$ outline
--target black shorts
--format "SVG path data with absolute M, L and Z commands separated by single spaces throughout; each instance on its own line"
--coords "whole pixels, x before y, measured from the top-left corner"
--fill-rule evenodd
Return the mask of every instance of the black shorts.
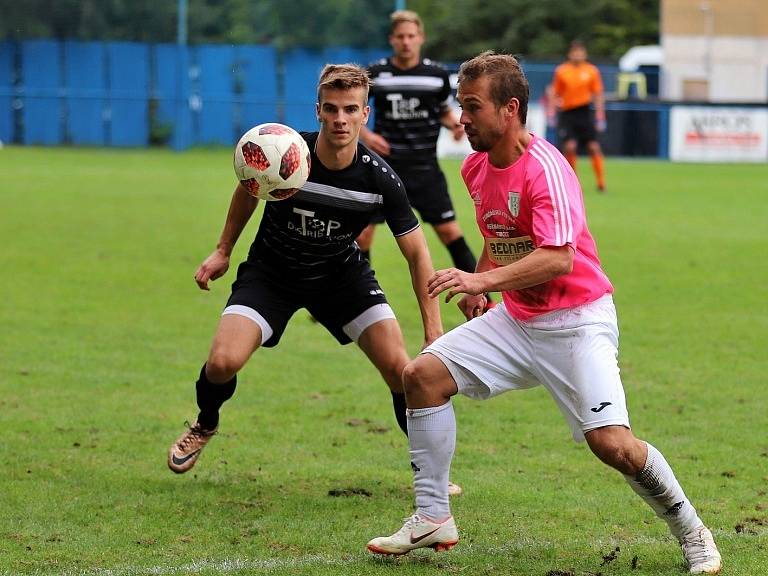
M 274 333 L 261 344 L 265 347 L 273 347 L 278 343 L 292 315 L 300 308 L 304 308 L 342 344 L 348 344 L 353 340 L 344 332 L 344 327 L 374 306 L 388 303 L 367 261 L 363 260 L 347 265 L 332 278 L 319 280 L 290 282 L 285 272 L 262 262 L 244 262 L 240 264 L 227 306 L 243 306 L 256 311 L 266 321 Z
M 404 166 L 392 163 L 392 167 L 404 184 L 410 204 L 417 211 L 424 222 L 433 225 L 454 221 L 456 217 L 445 176 L 437 163 L 432 164 Z M 372 219 L 372 223 L 384 223 L 384 216 L 379 213 Z
M 585 144 L 591 141 L 597 140 L 597 135 L 595 124 L 594 114 L 589 105 L 576 108 L 560 112 L 558 123 L 558 135 L 560 142 L 564 142 L 568 140 L 577 140 L 579 144 Z

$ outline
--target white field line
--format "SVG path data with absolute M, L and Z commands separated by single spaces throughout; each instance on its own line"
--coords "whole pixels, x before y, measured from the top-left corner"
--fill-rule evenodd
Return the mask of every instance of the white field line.
M 199 573 L 203 571 L 221 574 L 234 574 L 240 572 L 269 572 L 287 569 L 333 566 L 342 567 L 370 561 L 389 562 L 398 562 L 393 558 L 381 558 L 362 551 L 356 554 L 344 554 L 339 557 L 333 557 L 318 555 L 307 555 L 289 558 L 198 560 L 178 565 L 150 566 L 124 566 L 115 568 L 76 570 L 37 569 L 20 572 L 0 570 L 0 576 L 18 576 L 22 573 L 26 576 L 155 576 Z M 461 551 L 467 555 L 504 556 L 511 551 L 532 550 L 545 550 L 557 546 L 557 542 L 541 539 L 523 538 L 495 546 L 486 546 L 476 543 L 460 543 Z M 668 544 L 671 550 L 677 550 L 677 544 L 671 534 L 659 537 L 639 536 L 630 540 L 608 538 L 584 541 L 585 548 L 595 546 L 609 548 L 619 545 L 625 547 L 635 544 L 644 544 L 651 545 L 663 543 Z M 740 540 L 751 535 L 737 534 L 730 530 L 714 530 L 714 534 L 716 542 Z M 414 554 L 424 553 L 428 556 L 432 556 L 432 551 L 422 550 Z M 452 553 L 447 553 L 443 557 L 448 559 Z
M 41 569 L 30 572 L 25 570 L 24 575 L 35 576 L 154 576 L 180 574 L 192 574 L 204 571 L 226 574 L 247 571 L 268 571 L 293 568 L 301 568 L 320 565 L 331 566 L 343 566 L 360 561 L 363 555 L 356 557 L 332 558 L 315 555 L 307 555 L 295 558 L 249 559 L 200 560 L 178 565 L 144 567 L 140 566 L 128 566 L 106 569 L 69 570 L 59 571 L 52 569 Z M 1 571 L 0 576 L 19 576 L 17 572 Z

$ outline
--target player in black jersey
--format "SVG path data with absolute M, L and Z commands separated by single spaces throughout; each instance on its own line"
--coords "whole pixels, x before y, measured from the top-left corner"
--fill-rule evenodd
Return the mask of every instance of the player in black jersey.
M 303 133 L 311 151 L 311 167 L 308 181 L 297 194 L 285 200 L 267 203 L 257 233 L 246 260 L 240 265 L 208 356 L 196 384 L 198 419 L 169 449 L 168 465 L 175 473 L 187 472 L 196 462 L 200 452 L 217 430 L 220 408 L 235 392 L 236 375 L 257 348 L 276 346 L 293 312 L 305 307 L 342 345 L 354 340 L 380 372 L 391 391 L 398 425 L 407 433 L 401 375 L 408 358 L 400 327 L 367 261 L 354 241 L 376 211 L 382 213 L 407 261 L 423 322 L 425 344 L 443 334 L 438 301 L 429 297 L 425 289 L 433 268 L 423 233 L 409 205 L 402 182 L 382 158 L 358 142 L 360 129 L 369 116 L 367 70 L 353 65 L 327 65 L 321 75 L 318 90 L 317 116 L 321 126 L 319 133 Z M 194 278 L 201 289 L 208 290 L 208 282 L 226 274 L 232 249 L 259 201 L 238 184 L 233 195 L 221 237 L 215 251 L 201 264 Z
M 399 10 L 391 14 L 389 40 L 394 55 L 369 67 L 372 84 L 371 93 L 375 114 L 374 132 L 363 127 L 361 137 L 368 147 L 385 158 L 403 180 L 411 204 L 419 213 L 423 220 L 433 226 L 440 240 L 447 247 L 456 268 L 470 272 L 475 272 L 476 260 L 466 242 L 456 217 L 445 177 L 438 164 L 436 148 L 441 125 L 451 130 L 455 139 L 463 138 L 463 129 L 449 104 L 451 89 L 448 71 L 427 59 L 421 58 L 421 47 L 424 41 L 423 24 L 418 14 L 408 10 Z M 384 221 L 376 217 L 358 240 L 362 250 L 368 255 L 373 238 L 374 224 Z

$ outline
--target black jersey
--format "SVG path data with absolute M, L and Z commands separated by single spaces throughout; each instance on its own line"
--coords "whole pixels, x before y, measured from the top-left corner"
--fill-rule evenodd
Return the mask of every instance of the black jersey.
M 322 165 L 315 152 L 318 133 L 302 133 L 311 151 L 311 167 L 307 183 L 293 196 L 284 200 L 267 202 L 255 240 L 251 246 L 248 258 L 249 262 L 264 262 L 292 280 L 311 280 L 329 278 L 340 272 L 345 263 L 362 257 L 355 240 L 377 212 L 382 213 L 394 236 L 401 236 L 416 229 L 419 224 L 409 204 L 404 186 L 397 175 L 382 158 L 359 142 L 354 162 L 350 166 L 341 170 L 331 170 Z
M 436 147 L 441 125 L 440 117 L 447 104 L 451 94 L 449 75 L 445 69 L 427 59 L 422 59 L 418 65 L 408 70 L 399 69 L 392 64 L 391 59 L 383 59 L 368 68 L 372 83 L 370 94 L 373 99 L 375 115 L 374 130 L 388 140 L 391 150 L 388 160 L 395 164 L 406 162 L 410 164 L 428 163 L 436 161 Z

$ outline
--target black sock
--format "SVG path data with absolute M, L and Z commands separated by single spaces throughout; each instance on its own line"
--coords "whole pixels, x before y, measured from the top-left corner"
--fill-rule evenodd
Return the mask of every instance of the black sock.
M 463 236 L 450 243 L 446 246 L 451 256 L 455 267 L 466 272 L 475 272 L 477 262 L 466 242 Z
M 361 252 L 364 258 L 370 263 L 371 259 L 370 254 L 370 249 L 368 250 L 362 250 L 361 248 Z
M 407 437 L 408 433 L 406 411 L 407 407 L 404 393 L 399 393 L 391 392 L 394 412 L 398 425 Z
M 232 397 L 235 391 L 237 380 L 236 375 L 226 383 L 216 384 L 209 381 L 205 372 L 205 365 L 203 365 L 199 378 L 196 383 L 197 403 L 200 410 L 197 420 L 201 427 L 207 430 L 213 430 L 218 426 L 219 418 L 219 410 L 224 403 Z

